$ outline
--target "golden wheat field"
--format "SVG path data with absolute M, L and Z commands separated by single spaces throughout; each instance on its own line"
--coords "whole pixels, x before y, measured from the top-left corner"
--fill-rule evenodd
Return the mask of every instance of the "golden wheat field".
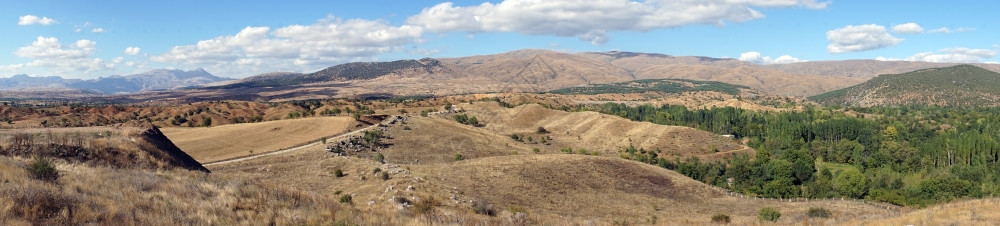
M 318 117 L 308 118 L 228 125 L 212 127 L 186 128 L 162 128 L 163 133 L 179 147 L 200 162 L 205 163 L 269 152 L 317 141 L 322 138 L 330 137 L 347 132 L 359 124 L 349 117 Z

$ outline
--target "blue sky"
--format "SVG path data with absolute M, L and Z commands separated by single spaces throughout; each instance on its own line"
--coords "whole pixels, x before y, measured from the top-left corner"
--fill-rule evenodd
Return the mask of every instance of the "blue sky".
M 613 50 L 733 58 L 761 64 L 853 59 L 903 60 L 941 62 L 996 62 L 1000 33 L 991 11 L 1000 8 L 995 1 L 870 1 L 754 0 L 647 1 L 601 0 L 414 1 L 297 1 L 293 4 L 264 1 L 100 1 L 5 1 L 0 5 L 0 59 L 0 78 L 22 73 L 37 76 L 59 75 L 70 78 L 95 78 L 101 76 L 137 73 L 160 68 L 194 69 L 203 68 L 216 75 L 239 78 L 272 71 L 310 72 L 341 63 L 356 61 L 378 61 L 430 57 L 453 57 L 498 53 L 529 48 L 576 52 Z

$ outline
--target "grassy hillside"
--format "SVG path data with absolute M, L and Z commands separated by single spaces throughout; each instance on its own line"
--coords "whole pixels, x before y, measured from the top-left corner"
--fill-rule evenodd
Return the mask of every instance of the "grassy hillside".
M 632 81 L 608 84 L 589 85 L 589 86 L 565 88 L 551 91 L 551 93 L 560 94 L 589 94 L 587 95 L 614 93 L 619 94 L 640 93 L 651 92 L 674 93 L 701 91 L 711 91 L 725 93 L 733 95 L 739 95 L 742 90 L 750 89 L 746 86 L 736 85 L 719 82 L 709 81 L 701 81 L 677 79 L 645 79 Z
M 1000 97 L 1000 73 L 969 65 L 959 65 L 950 67 L 919 70 L 906 73 L 881 75 L 861 84 L 811 97 L 809 99 L 825 104 L 863 106 L 896 105 L 964 106 L 996 106 Z
M 100 166 L 157 170 L 158 169 L 182 169 L 208 171 L 200 163 L 173 144 L 160 130 L 150 125 L 130 127 L 98 127 L 0 130 L 0 155 L 21 157 L 25 158 L 38 157 L 54 158 L 76 163 Z

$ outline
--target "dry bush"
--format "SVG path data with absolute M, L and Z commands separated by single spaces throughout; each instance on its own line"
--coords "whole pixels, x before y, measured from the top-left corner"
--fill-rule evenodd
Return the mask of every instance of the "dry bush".
M 16 219 L 23 220 L 36 224 L 67 223 L 71 220 L 74 207 L 78 201 L 59 192 L 55 187 L 30 182 L 25 184 L 7 184 L 0 189 L 0 200 L 10 201 L 8 202 L 0 202 L 0 213 L 0 222 Z M 64 212 L 67 214 L 59 214 Z
M 497 211 L 496 207 L 491 204 L 485 199 L 476 199 L 472 201 L 472 208 L 475 213 L 478 214 L 489 216 L 496 216 L 498 211 Z
M 716 214 L 711 217 L 711 221 L 712 223 L 721 224 L 728 224 L 731 222 L 731 218 L 729 215 L 723 214 Z

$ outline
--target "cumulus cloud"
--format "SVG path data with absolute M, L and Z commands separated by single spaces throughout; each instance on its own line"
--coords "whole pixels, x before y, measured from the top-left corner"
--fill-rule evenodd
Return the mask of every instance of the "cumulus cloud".
M 806 62 L 798 58 L 787 55 L 783 55 L 776 58 L 772 58 L 769 56 L 763 56 L 760 52 L 745 52 L 740 54 L 738 60 L 760 64 L 781 64 L 801 62 Z
M 986 49 L 973 49 L 961 47 L 957 48 L 947 48 L 939 50 L 935 52 L 921 52 L 907 58 L 904 60 L 911 61 L 939 62 L 962 63 L 977 63 L 984 62 L 988 59 L 995 57 L 998 53 L 997 51 Z
M 85 58 L 93 54 L 96 49 L 96 42 L 88 40 L 79 40 L 68 48 L 64 48 L 57 38 L 53 37 L 45 37 L 39 36 L 31 45 L 22 47 L 21 47 L 13 53 L 19 57 L 30 58 L 57 59 L 72 59 Z
M 90 32 L 95 33 L 102 33 L 106 31 L 104 29 L 100 27 L 97 27 L 90 30 L 92 31 Z
M 58 21 L 55 20 L 47 17 L 41 17 L 28 14 L 30 15 L 26 15 L 19 17 L 19 20 L 18 25 L 23 25 L 21 26 L 30 25 L 34 25 L 36 24 L 45 26 L 53 24 L 58 24 Z
M 407 51 L 404 45 L 422 43 L 423 28 L 411 25 L 393 26 L 384 21 L 360 20 L 362 19 L 345 20 L 334 17 L 328 17 L 310 25 L 292 25 L 275 29 L 268 27 L 247 27 L 235 34 L 200 41 L 191 45 L 175 46 L 165 53 L 151 57 L 153 61 L 178 64 L 195 67 L 202 67 L 227 74 L 223 76 L 240 77 L 277 70 L 303 71 L 308 70 L 316 70 L 337 63 L 358 60 L 370 60 L 378 54 Z
M 435 32 L 514 32 L 533 35 L 553 35 L 567 37 L 575 36 L 596 45 L 608 41 L 607 33 L 611 31 L 645 31 L 662 28 L 669 28 L 695 24 L 707 24 L 722 25 L 728 22 L 741 22 L 765 17 L 757 8 L 793 7 L 798 6 L 815 9 L 825 8 L 829 2 L 818 2 L 814 0 L 714 0 L 692 1 L 650 0 L 640 2 L 625 0 L 549 0 L 545 1 L 533 0 L 506 0 L 496 4 L 487 2 L 474 6 L 456 6 L 448 1 L 423 10 L 418 14 L 407 18 L 407 24 L 422 27 Z
M 977 29 L 973 28 L 963 27 L 953 29 L 946 27 L 943 27 L 927 31 L 930 33 L 956 33 L 960 32 L 973 31 Z
M 130 55 L 136 55 L 140 53 L 141 52 L 141 48 L 139 47 L 127 47 L 124 51 L 125 54 Z
M 49 73 L 55 73 L 62 76 L 71 78 L 89 75 L 90 73 L 109 70 L 114 68 L 115 64 L 99 58 L 92 58 L 97 49 L 97 43 L 93 41 L 84 39 L 73 42 L 65 45 L 54 37 L 44 37 L 40 36 L 30 45 L 21 47 L 13 53 L 17 56 L 32 59 L 32 61 L 25 63 L 0 66 L 0 70 L 11 72 L 23 72 L 23 70 L 35 68 L 42 68 L 49 69 Z
M 894 33 L 907 34 L 916 34 L 923 33 L 924 29 L 923 27 L 916 23 L 909 23 L 901 24 L 893 26 L 892 30 Z
M 888 33 L 884 26 L 872 24 L 866 25 L 851 25 L 833 30 L 827 32 L 827 38 L 830 44 L 826 47 L 829 53 L 838 53 L 864 51 L 894 46 L 903 41 L 903 39 L 897 38 Z

